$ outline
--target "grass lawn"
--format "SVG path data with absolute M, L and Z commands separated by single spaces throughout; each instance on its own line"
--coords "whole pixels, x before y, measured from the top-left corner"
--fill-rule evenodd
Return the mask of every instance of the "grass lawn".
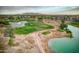
M 74 26 L 79 27 L 79 22 L 71 22 L 70 25 Z
M 47 32 L 43 32 L 42 34 L 46 35 L 50 33 L 49 31 L 45 31 Z
M 31 33 L 37 31 L 44 30 L 45 29 L 49 29 L 53 28 L 53 26 L 45 24 L 40 21 L 28 21 L 28 24 L 27 24 L 23 27 L 18 28 L 14 29 L 14 32 L 17 34 L 26 34 Z
M 63 32 L 66 30 L 59 29 L 58 31 Z

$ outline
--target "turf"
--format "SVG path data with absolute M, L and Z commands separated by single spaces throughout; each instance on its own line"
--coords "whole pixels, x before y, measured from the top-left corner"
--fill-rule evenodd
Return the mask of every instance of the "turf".
M 53 26 L 45 24 L 40 21 L 28 21 L 28 24 L 27 24 L 23 27 L 18 28 L 14 29 L 14 32 L 17 34 L 28 34 L 36 31 L 40 31 L 41 30 L 55 28 Z
M 69 24 L 74 26 L 79 27 L 79 22 L 72 22 Z

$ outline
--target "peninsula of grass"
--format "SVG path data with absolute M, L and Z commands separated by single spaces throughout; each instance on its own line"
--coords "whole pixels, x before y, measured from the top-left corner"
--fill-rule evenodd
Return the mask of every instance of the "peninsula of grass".
M 49 31 L 45 31 L 47 32 L 43 32 L 42 34 L 46 35 L 50 33 Z
M 33 32 L 42 30 L 46 29 L 50 29 L 55 28 L 53 26 L 45 24 L 44 23 L 40 21 L 34 21 L 36 20 L 32 21 L 28 21 L 28 25 L 27 23 L 25 26 L 14 29 L 14 32 L 17 34 L 28 34 Z

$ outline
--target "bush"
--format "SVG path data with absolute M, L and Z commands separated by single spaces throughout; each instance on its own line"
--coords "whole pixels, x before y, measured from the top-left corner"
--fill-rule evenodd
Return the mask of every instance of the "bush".
M 8 44 L 10 45 L 8 46 L 13 46 L 13 39 L 10 38 Z
M 9 22 L 7 21 L 0 21 L 0 24 L 9 25 Z
M 72 32 L 68 29 L 66 29 L 66 33 L 68 33 L 70 38 L 74 37 L 72 36 Z
M 5 39 L 2 37 L 0 37 L 0 52 L 4 52 L 5 47 L 5 43 L 4 45 L 5 42 Z

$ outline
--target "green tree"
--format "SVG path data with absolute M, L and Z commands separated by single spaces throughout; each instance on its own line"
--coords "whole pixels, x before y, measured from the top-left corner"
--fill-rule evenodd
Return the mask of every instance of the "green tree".
M 68 25 L 67 27 L 67 23 L 66 25 L 64 20 L 61 20 L 60 29 L 63 30 L 67 29 Z
M 61 20 L 60 29 L 61 30 L 66 31 L 66 33 L 68 33 L 70 38 L 74 37 L 72 36 L 72 32 L 68 29 L 68 25 L 64 23 L 66 22 L 63 20 Z

